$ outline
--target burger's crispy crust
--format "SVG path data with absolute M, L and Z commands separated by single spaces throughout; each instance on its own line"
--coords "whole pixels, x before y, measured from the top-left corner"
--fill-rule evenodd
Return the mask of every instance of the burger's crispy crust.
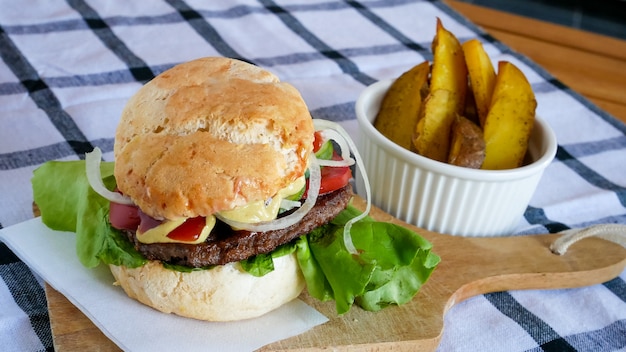
M 179 65 L 163 73 L 142 87 L 127 103 L 117 130 L 114 150 L 116 159 L 115 172 L 118 188 L 132 199 L 147 214 L 158 219 L 205 216 L 254 201 L 267 199 L 303 174 L 312 148 L 314 129 L 308 109 L 298 91 L 269 72 L 253 65 L 241 61 L 224 58 L 203 58 Z

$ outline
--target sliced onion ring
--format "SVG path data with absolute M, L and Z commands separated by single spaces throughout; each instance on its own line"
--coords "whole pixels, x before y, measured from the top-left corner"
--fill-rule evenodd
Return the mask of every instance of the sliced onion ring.
M 306 199 L 302 206 L 292 213 L 286 216 L 270 221 L 255 223 L 248 223 L 226 219 L 218 213 L 215 214 L 216 217 L 233 228 L 256 232 L 266 232 L 286 228 L 299 222 L 314 206 L 318 196 L 321 182 L 321 171 L 314 153 L 311 153 L 309 160 L 309 170 L 310 174 L 309 179 L 309 187 Z
M 100 169 L 102 154 L 101 150 L 96 146 L 93 151 L 89 153 L 85 153 L 86 171 L 87 178 L 90 185 L 94 191 L 109 201 L 121 204 L 130 205 L 134 204 L 130 198 L 119 193 L 108 190 L 105 186 L 102 180 Z
M 287 210 L 292 210 L 290 209 L 296 208 L 301 206 L 301 202 L 297 201 L 290 200 L 286 199 L 282 199 L 284 200 L 281 200 L 280 208 Z
M 318 162 L 320 166 L 339 167 L 348 167 L 354 165 L 355 163 L 353 159 L 351 159 L 345 160 L 347 159 L 339 160 L 326 160 L 318 159 Z
M 371 209 L 371 191 L 368 177 L 361 157 L 354 143 L 347 132 L 338 124 L 331 121 L 319 119 L 313 119 L 316 130 L 326 129 L 335 131 L 340 134 L 348 145 L 350 150 L 353 152 L 359 172 L 363 180 L 366 198 L 366 208 L 362 213 L 346 222 L 343 234 L 344 244 L 349 253 L 357 255 L 358 252 L 353 243 L 350 231 L 353 224 L 366 217 L 369 213 Z M 344 152 L 342 149 L 342 155 L 348 151 Z

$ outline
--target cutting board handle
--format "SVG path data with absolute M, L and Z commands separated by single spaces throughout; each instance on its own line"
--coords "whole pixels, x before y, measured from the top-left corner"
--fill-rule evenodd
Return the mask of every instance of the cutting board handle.
M 567 249 L 573 244 L 582 239 L 590 237 L 599 237 L 619 244 L 623 247 L 626 247 L 626 225 L 618 224 L 600 224 L 581 229 L 572 229 L 560 232 L 562 236 L 556 240 L 550 247 L 550 248 L 553 253 L 561 255 L 566 253 Z

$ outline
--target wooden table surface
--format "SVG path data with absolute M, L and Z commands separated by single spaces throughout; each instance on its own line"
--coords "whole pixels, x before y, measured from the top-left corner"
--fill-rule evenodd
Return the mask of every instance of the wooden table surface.
M 596 105 L 626 123 L 626 41 L 511 14 L 475 5 L 452 0 L 444 0 L 447 4 L 512 49 L 526 56 L 552 74 L 570 88 L 586 97 Z
M 599 107 L 626 123 L 626 42 L 608 37 L 501 12 L 483 7 L 451 0 L 447 0 L 446 3 L 514 50 L 525 55 L 554 75 L 565 84 L 589 99 Z M 79 311 L 59 293 L 46 286 L 55 345 L 60 350 L 80 350 L 87 346 L 99 346 L 99 351 L 118 351 L 119 349 L 109 340 Z

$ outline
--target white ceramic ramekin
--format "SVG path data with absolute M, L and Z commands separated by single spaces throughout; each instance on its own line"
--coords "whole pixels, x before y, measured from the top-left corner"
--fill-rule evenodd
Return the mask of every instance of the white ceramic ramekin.
M 371 186 L 373 204 L 399 219 L 425 229 L 442 233 L 461 236 L 498 236 L 511 234 L 519 223 L 545 169 L 555 157 L 557 145 L 556 137 L 546 122 L 537 116 L 529 144 L 528 155 L 530 162 L 519 168 L 507 170 L 477 170 L 450 165 L 424 157 L 403 148 L 388 139 L 373 127 L 373 122 L 379 110 L 380 102 L 393 80 L 385 80 L 371 85 L 362 92 L 356 103 L 356 114 L 361 134 L 358 145 Z M 362 194 L 363 190 L 362 177 L 357 177 L 357 193 Z

